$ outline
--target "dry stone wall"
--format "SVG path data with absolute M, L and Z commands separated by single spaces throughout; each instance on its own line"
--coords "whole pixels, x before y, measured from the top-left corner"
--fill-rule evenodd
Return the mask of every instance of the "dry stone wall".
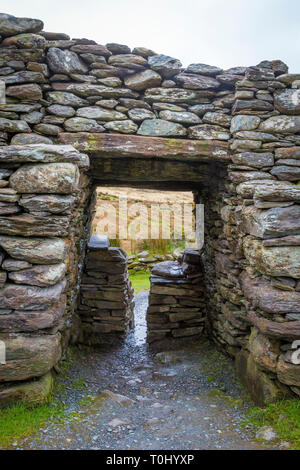
M 126 252 L 120 248 L 114 247 L 109 247 L 109 243 L 107 237 L 101 237 L 93 235 L 88 243 L 84 266 L 83 274 L 81 282 L 79 311 L 82 323 L 79 341 L 91 345 L 96 345 L 114 343 L 125 335 L 128 329 L 133 327 L 134 323 L 133 312 L 134 305 L 133 298 L 133 290 L 129 281 Z
M 194 63 L 184 70 L 178 60 L 140 47 L 130 50 L 126 45 L 114 44 L 100 45 L 88 39 L 70 39 L 66 34 L 44 32 L 42 21 L 0 14 L 0 235 L 1 257 L 0 334 L 7 347 L 7 363 L 0 365 L 1 403 L 27 397 L 36 402 L 46 395 L 51 385 L 50 371 L 59 360 L 70 340 L 75 341 L 82 328 L 76 309 L 86 243 L 90 236 L 90 221 L 93 214 L 94 186 L 100 182 L 175 188 L 188 186 L 195 191 L 197 201 L 205 204 L 205 243 L 202 255 L 207 318 L 206 330 L 219 346 L 235 358 L 238 374 L 258 402 L 300 394 L 300 368 L 292 343 L 300 338 L 299 198 L 300 160 L 300 74 L 288 74 L 288 67 L 280 60 L 264 61 L 254 67 L 236 67 L 225 71 L 215 66 Z
M 76 320 L 75 309 L 78 286 L 78 273 L 83 253 L 80 247 L 84 238 L 84 226 L 88 218 L 90 203 L 86 186 L 86 171 L 90 163 L 87 155 L 81 154 L 70 146 L 62 146 L 37 144 L 32 146 L 8 146 L 0 148 L 1 171 L 0 208 L 1 285 L 0 296 L 0 339 L 6 346 L 6 363 L 0 366 L 0 403 L 6 405 L 17 399 L 22 400 L 38 401 L 46 398 L 51 388 L 52 379 L 49 373 L 61 358 L 72 335 L 76 334 Z
M 171 338 L 181 338 L 199 336 L 203 333 L 204 329 L 205 315 L 205 302 L 203 278 L 203 268 L 200 255 L 199 250 L 187 249 L 184 253 L 177 261 L 165 261 L 158 264 L 152 269 L 149 303 L 147 311 L 148 341 L 150 343 L 159 341 L 162 343 Z

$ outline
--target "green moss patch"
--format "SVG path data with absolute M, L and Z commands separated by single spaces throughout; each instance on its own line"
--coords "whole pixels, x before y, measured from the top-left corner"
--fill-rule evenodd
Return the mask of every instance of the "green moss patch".
M 61 405 L 56 405 L 50 402 L 49 403 L 36 406 L 30 406 L 23 404 L 17 404 L 0 411 L 0 448 L 3 449 L 7 448 L 13 442 L 36 433 L 40 428 L 51 420 L 51 421 L 62 422 L 64 409 Z
M 278 435 L 278 440 L 290 442 L 292 450 L 300 450 L 300 400 L 294 399 L 296 400 L 285 400 L 272 404 L 267 405 L 263 408 L 253 407 L 249 411 L 245 424 L 250 424 L 256 426 L 272 426 Z

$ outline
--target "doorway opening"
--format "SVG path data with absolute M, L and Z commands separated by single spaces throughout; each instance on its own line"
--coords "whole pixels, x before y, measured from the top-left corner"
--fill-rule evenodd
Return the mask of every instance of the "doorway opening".
M 110 248 L 120 249 L 126 255 L 129 285 L 125 273 L 123 289 L 127 291 L 127 297 L 122 300 L 129 303 L 134 295 L 135 308 L 127 314 L 128 318 L 133 315 L 126 323 L 127 331 L 122 332 L 126 335 L 133 328 L 133 340 L 138 346 L 151 340 L 147 326 L 148 322 L 154 328 L 162 329 L 162 324 L 156 325 L 156 319 L 151 312 L 161 308 L 149 306 L 150 280 L 152 269 L 160 266 L 175 264 L 183 258 L 184 249 L 196 249 L 195 218 L 195 194 L 191 191 L 171 191 L 156 189 L 144 189 L 133 187 L 105 186 L 98 186 L 96 190 L 96 200 L 92 225 L 92 232 L 94 236 L 108 236 Z M 167 295 L 165 295 L 166 286 L 163 291 L 163 297 L 159 297 L 162 303 L 167 301 Z M 153 290 L 158 289 L 157 285 Z M 159 319 L 159 324 L 163 320 Z

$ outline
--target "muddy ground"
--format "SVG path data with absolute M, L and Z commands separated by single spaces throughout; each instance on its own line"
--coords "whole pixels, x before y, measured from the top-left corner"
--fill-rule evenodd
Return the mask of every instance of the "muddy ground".
M 84 348 L 74 352 L 72 363 L 66 373 L 58 377 L 57 399 L 66 405 L 66 421 L 60 424 L 50 423 L 36 435 L 14 443 L 11 447 L 16 449 L 94 449 L 99 450 L 136 449 L 155 450 L 166 449 L 172 450 L 215 449 L 262 449 L 262 446 L 254 441 L 255 430 L 242 424 L 248 409 L 253 404 L 247 397 L 235 377 L 232 362 L 217 351 L 205 338 L 194 343 L 189 340 L 176 351 L 163 351 L 157 354 L 150 350 L 146 342 L 145 312 L 147 307 L 148 292 L 137 293 L 135 310 L 136 326 L 129 334 L 124 343 L 118 346 L 95 349 Z

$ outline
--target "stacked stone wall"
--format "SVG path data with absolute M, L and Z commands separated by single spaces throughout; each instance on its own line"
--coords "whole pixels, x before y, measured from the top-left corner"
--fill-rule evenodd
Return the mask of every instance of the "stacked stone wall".
M 170 339 L 199 336 L 203 333 L 205 318 L 205 303 L 203 277 L 203 268 L 199 251 L 190 249 L 185 251 L 178 261 L 167 261 L 159 263 L 152 269 L 149 303 L 147 313 L 148 343 Z
M 44 376 L 56 364 L 69 339 L 75 341 L 80 324 L 75 313 L 86 242 L 90 235 L 90 221 L 93 212 L 94 186 L 102 182 L 174 188 L 185 186 L 197 192 L 197 200 L 205 204 L 206 232 L 203 259 L 208 332 L 219 345 L 235 358 L 239 375 L 257 400 L 273 399 L 283 395 L 300 396 L 300 367 L 292 341 L 300 339 L 300 240 L 299 214 L 300 148 L 300 74 L 289 74 L 287 66 L 279 60 L 262 62 L 256 67 L 236 67 L 225 71 L 218 67 L 194 63 L 184 70 L 178 60 L 138 47 L 131 51 L 126 45 L 114 44 L 100 45 L 88 39 L 71 39 L 65 34 L 44 32 L 41 20 L 15 18 L 1 13 L 0 18 L 0 145 L 0 245 L 2 250 L 0 331 L 8 346 L 7 364 L 0 365 L 1 397 L 21 396 L 14 387 L 17 382 L 29 387 L 28 380 Z M 60 144 L 72 144 L 76 149 Z
M 127 257 L 126 253 L 122 249 L 115 247 L 109 247 L 108 241 L 98 242 L 99 237 L 93 235 L 88 243 L 81 285 L 79 311 L 82 322 L 80 341 L 86 344 L 93 345 L 97 345 L 111 343 L 115 343 L 117 339 L 124 337 L 128 329 L 133 327 L 134 322 L 133 315 L 134 302 L 133 301 L 133 290 L 128 276 Z
M 41 145 L 30 146 L 9 146 L 0 148 L 1 171 L 0 206 L 1 287 L 0 294 L 0 341 L 5 345 L 6 363 L 0 366 L 0 403 L 5 405 L 17 398 L 21 400 L 25 398 L 35 402 L 46 398 L 51 388 L 52 379 L 49 373 L 65 353 L 69 341 L 76 340 L 79 331 L 76 319 L 76 305 L 79 271 L 84 252 L 85 229 L 88 225 L 90 201 L 86 173 L 89 166 L 89 158 L 69 146 Z

